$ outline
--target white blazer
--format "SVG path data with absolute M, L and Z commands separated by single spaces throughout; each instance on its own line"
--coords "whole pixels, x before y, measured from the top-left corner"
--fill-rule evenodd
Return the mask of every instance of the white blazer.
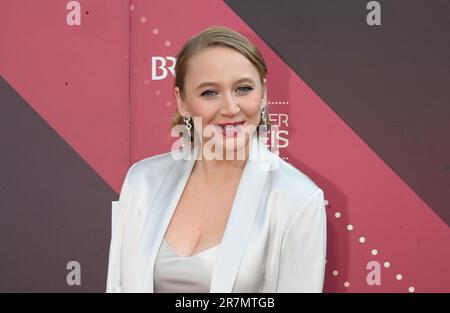
M 265 144 L 259 140 L 255 132 L 251 141 L 249 156 L 243 171 L 222 240 L 212 277 L 210 292 L 322 292 L 325 272 L 326 246 L 326 216 L 323 191 L 310 178 L 269 150 Z M 153 156 L 134 163 L 129 169 L 123 184 L 118 203 L 113 210 L 113 226 L 109 255 L 107 283 L 107 292 L 153 292 L 153 268 L 160 244 L 195 163 L 195 158 L 186 159 L 188 154 L 178 150 Z M 196 157 L 200 150 L 197 144 L 193 150 Z

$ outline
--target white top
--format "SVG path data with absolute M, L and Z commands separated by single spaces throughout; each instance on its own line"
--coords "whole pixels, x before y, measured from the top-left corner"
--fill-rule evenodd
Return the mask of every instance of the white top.
M 156 258 L 153 272 L 154 278 L 154 293 L 209 293 L 212 275 L 216 258 L 219 250 L 220 244 L 208 249 L 187 257 L 178 256 L 175 252 L 167 243 L 163 238 Z
M 324 192 L 308 177 L 268 149 L 256 136 L 255 132 L 249 157 L 242 175 L 215 265 L 210 287 L 210 293 L 287 293 L 322 292 L 325 273 L 327 214 L 324 202 Z M 128 171 L 116 207 L 113 211 L 113 227 L 108 264 L 107 292 L 123 292 L 128 293 L 143 292 L 154 293 L 154 269 L 156 257 L 162 244 L 162 239 L 173 212 L 175 204 L 179 201 L 194 166 L 196 158 L 187 158 L 171 151 L 136 162 Z

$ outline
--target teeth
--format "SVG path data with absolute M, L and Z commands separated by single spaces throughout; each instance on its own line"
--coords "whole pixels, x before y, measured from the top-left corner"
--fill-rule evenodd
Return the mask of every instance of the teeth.
M 227 126 L 222 126 L 223 131 L 227 134 L 232 134 L 237 133 L 241 130 L 243 126 L 241 125 L 235 125 L 237 126 L 231 125 L 225 125 Z
M 234 125 L 230 124 L 226 125 L 222 125 L 216 124 L 217 126 L 221 128 L 224 134 L 225 135 L 229 136 L 233 136 L 238 133 L 244 128 L 243 124 L 238 124 Z

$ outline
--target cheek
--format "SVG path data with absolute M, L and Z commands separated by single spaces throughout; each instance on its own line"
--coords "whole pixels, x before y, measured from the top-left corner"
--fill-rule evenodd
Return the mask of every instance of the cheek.
M 205 125 L 209 123 L 209 121 L 213 119 L 217 113 L 217 111 L 213 105 L 205 103 L 197 103 L 194 105 L 192 105 L 192 113 L 194 116 L 198 116 L 202 118 L 202 123 L 204 128 L 206 126 Z
M 247 118 L 253 122 L 257 123 L 259 121 L 260 111 L 260 106 L 259 99 L 255 99 L 255 100 L 250 102 L 250 101 L 241 107 L 241 109 L 243 112 L 247 117 Z

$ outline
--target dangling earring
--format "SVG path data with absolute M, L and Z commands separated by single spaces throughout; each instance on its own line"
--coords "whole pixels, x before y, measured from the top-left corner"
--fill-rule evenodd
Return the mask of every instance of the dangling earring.
M 267 130 L 267 126 L 266 111 L 266 107 L 264 106 L 261 111 L 261 119 L 266 130 Z
M 187 132 L 188 133 L 189 141 L 192 141 L 191 131 L 192 127 L 192 125 L 191 123 L 192 119 L 188 113 L 187 115 L 183 117 L 183 119 L 186 125 L 185 125 Z

